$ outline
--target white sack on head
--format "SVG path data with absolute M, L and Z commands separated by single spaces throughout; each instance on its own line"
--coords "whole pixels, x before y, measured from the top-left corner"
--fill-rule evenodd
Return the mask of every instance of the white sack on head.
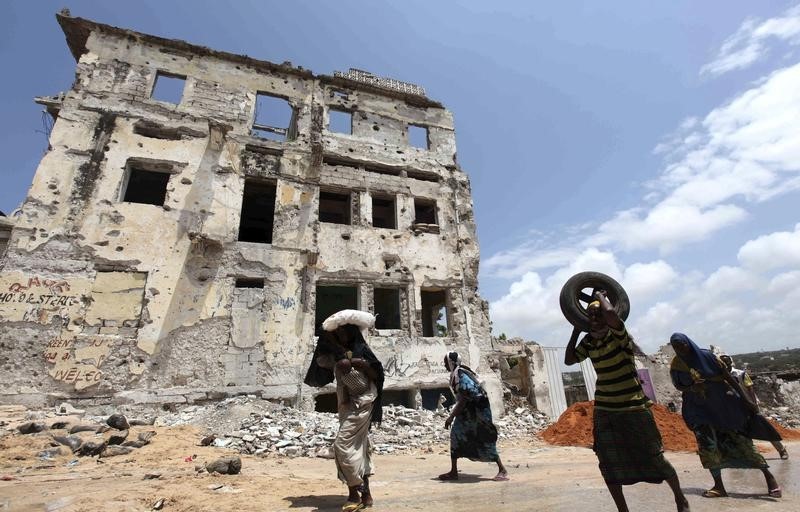
M 345 309 L 331 315 L 323 322 L 322 327 L 324 331 L 333 331 L 343 325 L 351 324 L 359 327 L 363 337 L 366 339 L 368 335 L 368 330 L 374 326 L 375 322 L 375 316 L 368 312 L 350 309 Z

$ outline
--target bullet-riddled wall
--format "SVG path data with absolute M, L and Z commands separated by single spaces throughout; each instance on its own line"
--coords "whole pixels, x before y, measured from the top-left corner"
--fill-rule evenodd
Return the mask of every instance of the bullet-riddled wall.
M 456 350 L 481 370 L 481 355 L 490 345 L 487 305 L 476 293 L 479 256 L 468 176 L 458 167 L 452 115 L 417 86 L 355 71 L 322 77 L 287 63 L 279 65 L 66 16 L 57 16 L 78 64 L 73 89 L 57 96 L 36 98 L 55 118 L 49 150 L 42 160 L 12 230 L 0 275 L 1 401 L 50 402 L 64 398 L 104 401 L 185 402 L 248 392 L 312 407 L 318 391 L 301 384 L 323 315 L 348 306 L 377 313 L 379 322 L 368 341 L 386 365 L 390 397 L 448 386 L 442 361 L 446 352 Z M 498 405 L 499 380 L 487 369 L 487 386 Z

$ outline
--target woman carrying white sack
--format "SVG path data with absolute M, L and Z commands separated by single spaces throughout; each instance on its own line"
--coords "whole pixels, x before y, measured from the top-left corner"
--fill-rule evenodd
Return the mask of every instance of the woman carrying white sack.
M 336 380 L 337 398 L 340 427 L 333 445 L 338 477 L 347 484 L 349 492 L 347 500 L 342 508 L 342 512 L 354 512 L 372 506 L 373 502 L 369 487 L 369 477 L 374 473 L 371 458 L 371 443 L 368 435 L 372 422 L 379 423 L 382 417 L 381 403 L 384 380 L 383 366 L 366 343 L 364 333 L 374 325 L 375 318 L 371 313 L 355 310 L 344 310 L 332 315 L 322 323 L 323 332 L 320 336 L 305 381 L 308 386 L 320 387 Z

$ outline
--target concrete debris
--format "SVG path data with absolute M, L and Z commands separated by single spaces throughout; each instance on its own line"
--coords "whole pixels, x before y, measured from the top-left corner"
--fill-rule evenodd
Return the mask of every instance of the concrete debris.
M 56 407 L 56 414 L 59 415 L 82 416 L 85 412 L 85 410 L 79 409 L 74 408 L 70 403 L 65 402 L 60 404 L 60 405 Z
M 193 424 L 214 432 L 200 440 L 218 447 L 231 448 L 245 454 L 269 456 L 333 458 L 331 447 L 339 427 L 338 417 L 335 413 L 308 412 L 246 396 L 228 399 L 217 404 L 204 407 L 192 406 L 158 419 L 165 425 Z M 436 411 L 410 409 L 399 405 L 386 405 L 384 409 L 383 424 L 373 426 L 371 436 L 377 453 L 427 451 L 449 442 L 449 431 L 444 428 L 445 419 L 449 413 L 443 409 Z M 520 405 L 510 414 L 495 420 L 501 439 L 531 436 L 550 424 L 548 417 L 529 406 Z M 230 410 L 251 411 L 235 426 L 231 427 L 223 413 Z
M 230 457 L 223 457 L 212 462 L 206 465 L 206 470 L 210 473 L 232 474 L 230 475 L 238 474 L 241 470 L 242 465 L 240 457 L 236 456 L 232 456 Z
M 78 454 L 81 456 L 94 456 L 99 455 L 103 452 L 106 447 L 106 442 L 98 443 L 90 441 L 83 444 L 78 450 Z

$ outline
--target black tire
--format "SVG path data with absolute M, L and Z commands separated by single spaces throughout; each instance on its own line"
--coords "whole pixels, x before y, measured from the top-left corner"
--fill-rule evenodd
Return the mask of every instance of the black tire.
M 571 277 L 562 288 L 559 300 L 562 312 L 567 320 L 574 326 L 588 333 L 590 324 L 586 308 L 588 304 L 587 295 L 583 290 L 588 288 L 594 291 L 604 289 L 610 302 L 614 305 L 618 315 L 623 321 L 627 319 L 630 311 L 630 302 L 627 294 L 621 285 L 614 279 L 602 273 L 596 272 L 581 272 Z

